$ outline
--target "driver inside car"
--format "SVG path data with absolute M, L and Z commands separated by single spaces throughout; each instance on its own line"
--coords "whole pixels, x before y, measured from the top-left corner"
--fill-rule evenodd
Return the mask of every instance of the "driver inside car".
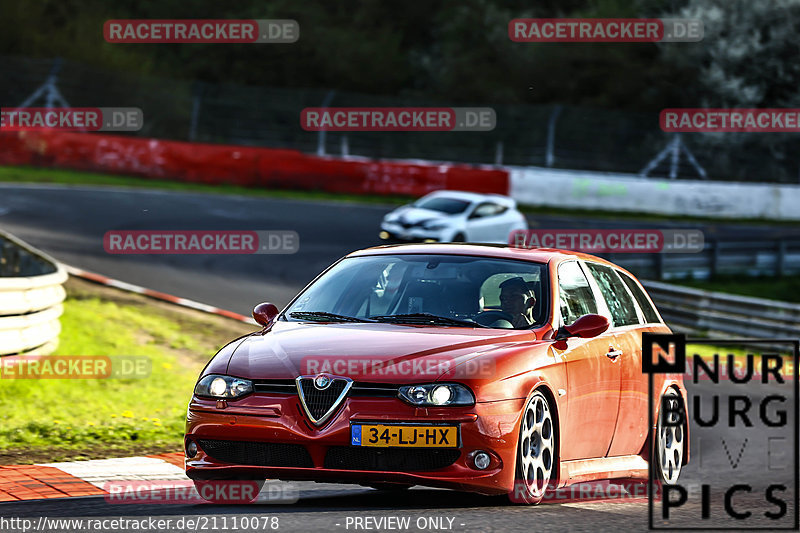
M 511 325 L 516 329 L 521 329 L 530 327 L 534 323 L 533 312 L 536 301 L 535 294 L 527 282 L 521 277 L 515 277 L 502 282 L 499 286 L 501 291 L 499 299 L 502 312 L 506 313 L 512 318 Z M 506 322 L 504 319 L 497 322 Z

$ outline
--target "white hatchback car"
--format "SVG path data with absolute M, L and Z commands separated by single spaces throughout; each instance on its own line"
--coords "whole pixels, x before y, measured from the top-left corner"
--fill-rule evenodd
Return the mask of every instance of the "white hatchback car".
M 506 196 L 456 191 L 436 191 L 423 197 L 412 204 L 397 208 L 384 217 L 379 235 L 382 240 L 389 241 L 482 242 L 507 243 L 510 233 L 515 230 L 528 230 L 526 218 L 517 210 L 516 201 Z

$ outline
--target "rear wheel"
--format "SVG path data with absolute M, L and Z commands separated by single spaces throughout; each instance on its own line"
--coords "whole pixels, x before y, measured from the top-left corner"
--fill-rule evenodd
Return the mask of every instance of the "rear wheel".
M 516 464 L 516 472 L 513 492 L 508 495 L 513 502 L 531 504 L 539 504 L 544 498 L 546 493 L 550 488 L 552 475 L 556 470 L 556 443 L 553 412 L 549 401 L 542 392 L 535 392 L 526 405 L 521 421 Z
M 674 425 L 679 415 L 672 413 L 667 413 L 660 409 L 659 414 L 653 456 L 657 462 L 656 467 L 657 480 L 668 485 L 676 484 L 680 474 L 684 457 L 684 444 L 686 433 L 685 427 L 686 419 L 684 407 L 680 395 L 673 389 L 669 389 L 664 396 L 672 407 L 672 410 L 678 410 L 682 413 L 683 423 L 679 425 Z

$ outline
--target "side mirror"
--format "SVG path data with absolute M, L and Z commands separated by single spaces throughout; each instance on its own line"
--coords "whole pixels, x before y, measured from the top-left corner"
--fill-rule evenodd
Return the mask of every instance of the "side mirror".
M 610 326 L 609 320 L 603 316 L 595 314 L 587 314 L 579 318 L 570 325 L 561 327 L 556 334 L 556 340 L 564 340 L 571 337 L 590 338 L 598 336 L 607 330 Z
M 256 306 L 253 311 L 253 317 L 257 323 L 265 327 L 266 327 L 272 322 L 279 312 L 278 308 L 273 303 L 261 303 Z

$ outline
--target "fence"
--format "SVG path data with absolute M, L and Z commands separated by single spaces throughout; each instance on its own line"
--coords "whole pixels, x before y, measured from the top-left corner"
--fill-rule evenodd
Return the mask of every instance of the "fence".
M 350 155 L 388 159 L 418 159 L 479 164 L 529 165 L 567 169 L 638 173 L 677 138 L 660 131 L 658 112 L 625 112 L 574 106 L 510 104 L 498 102 L 443 101 L 414 96 L 391 97 L 349 93 L 327 89 L 270 88 L 223 83 L 206 83 L 145 77 L 58 60 L 0 56 L 0 107 L 17 107 L 43 86 L 51 73 L 61 96 L 73 107 L 135 106 L 144 110 L 145 126 L 137 135 L 154 138 L 292 149 L 320 155 Z M 305 132 L 300 126 L 300 113 L 304 107 L 336 107 L 403 106 L 457 106 L 494 107 L 498 125 L 492 132 L 411 132 L 369 133 Z M 797 136 L 778 134 L 750 138 L 744 134 L 729 134 L 723 138 L 688 133 L 679 137 L 712 179 L 797 183 L 800 170 L 800 153 Z M 703 176 L 682 156 L 676 169 L 678 178 L 695 178 Z M 667 158 L 648 175 L 670 176 L 672 162 Z M 47 102 L 47 90 L 38 105 Z
M 56 348 L 60 331 L 59 318 L 63 311 L 62 303 L 65 297 L 65 291 L 62 285 L 67 279 L 66 271 L 52 259 L 10 235 L 0 232 L 0 356 L 17 354 L 42 355 L 50 353 Z

